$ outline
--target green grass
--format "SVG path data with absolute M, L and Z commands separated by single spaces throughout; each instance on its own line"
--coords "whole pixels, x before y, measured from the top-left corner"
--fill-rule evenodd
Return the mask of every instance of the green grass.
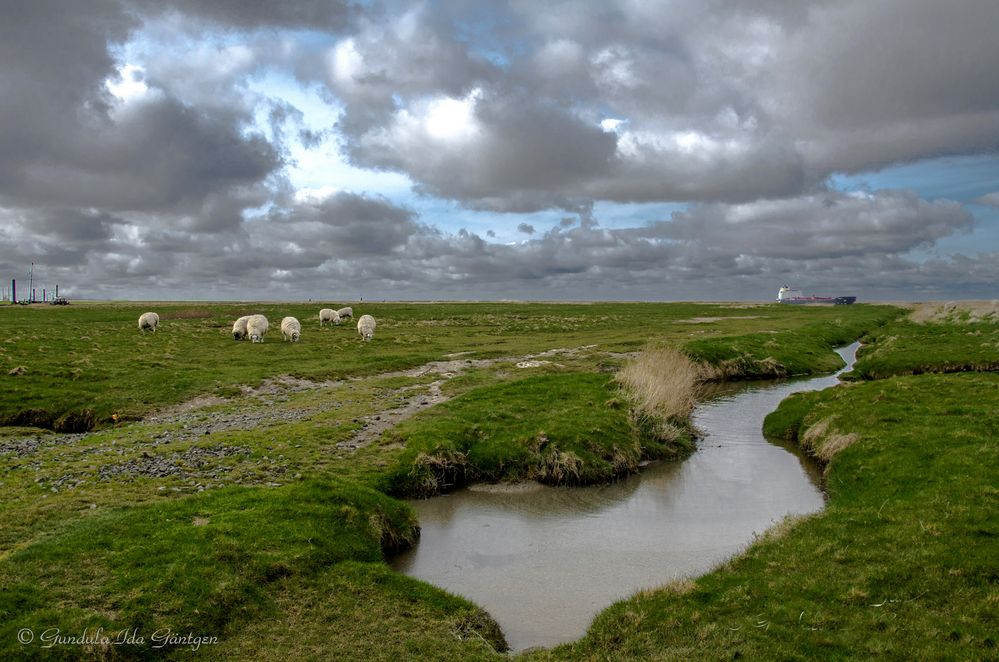
M 504 646 L 493 622 L 469 602 L 393 573 L 382 562 L 384 542 L 413 538 L 410 511 L 382 491 L 419 492 L 418 457 L 462 458 L 461 480 L 536 478 L 554 483 L 598 482 L 633 469 L 640 459 L 675 454 L 683 447 L 661 443 L 636 424 L 610 373 L 642 347 L 699 343 L 701 358 L 732 369 L 775 357 L 769 339 L 808 338 L 807 370 L 821 370 L 841 336 L 815 332 L 816 327 L 832 327 L 843 336 L 871 329 L 897 313 L 888 307 L 820 308 L 686 304 L 360 304 L 353 307 L 380 320 L 374 341 L 362 344 L 351 324 L 320 330 L 313 317 L 324 304 L 196 304 L 86 305 L 0 308 L 0 420 L 67 429 L 97 427 L 97 432 L 78 438 L 15 427 L 0 428 L 0 657 L 40 653 L 16 644 L 13 635 L 20 627 L 111 628 L 166 626 L 219 636 L 222 641 L 195 654 L 218 659 L 309 658 L 330 654 L 359 658 L 485 658 Z M 453 399 L 403 423 L 377 443 L 355 450 L 340 448 L 371 421 L 415 395 L 429 394 L 432 382 Z M 303 321 L 302 343 L 283 343 L 274 328 L 263 346 L 234 342 L 229 335 L 232 319 L 259 310 L 275 324 L 289 313 Z M 499 359 L 493 364 L 466 367 L 459 376 L 394 374 L 399 370 L 449 359 Z M 228 399 L 164 422 L 136 420 L 205 393 Z M 167 476 L 107 475 L 111 468 L 165 458 L 187 473 Z M 329 383 L 308 388 L 273 387 L 247 394 L 243 390 L 284 375 Z M 140 334 L 134 321 L 145 310 L 158 310 L 163 321 L 157 334 Z M 516 358 L 560 347 L 577 351 L 546 356 L 547 364 L 521 370 Z M 257 422 L 188 434 L 227 415 L 261 417 Z M 21 443 L 26 436 L 42 439 L 36 450 L 3 454 L 4 444 Z M 149 649 L 116 647 L 93 655 L 151 656 Z M 47 652 L 72 658 L 83 653 L 69 646 Z M 227 449 L 237 452 L 195 461 L 186 458 Z
M 861 351 L 851 376 L 862 379 L 881 379 L 889 376 L 974 371 L 999 371 L 999 322 L 969 322 L 950 324 L 934 323 L 918 324 L 904 319 L 882 328 L 871 334 L 867 344 Z
M 318 328 L 318 309 L 326 304 L 290 304 L 146 303 L 0 308 L 0 424 L 37 426 L 64 431 L 78 431 L 108 425 L 113 415 L 132 421 L 160 408 L 209 392 L 231 397 L 237 384 L 255 386 L 268 377 L 287 374 L 313 380 L 333 379 L 410 368 L 458 351 L 475 358 L 506 356 L 598 343 L 603 350 L 634 351 L 652 340 L 675 341 L 726 334 L 798 328 L 809 324 L 884 318 L 889 308 L 870 306 L 802 310 L 798 307 L 763 305 L 751 308 L 700 304 L 355 304 L 356 314 L 371 313 L 379 321 L 375 343 L 362 343 L 351 321 L 337 327 Z M 272 327 L 264 344 L 233 341 L 230 334 L 233 320 L 252 311 L 267 315 Z M 302 341 L 296 344 L 282 342 L 278 324 L 285 315 L 297 316 L 303 323 Z M 139 333 L 136 319 L 145 310 L 156 310 L 162 318 L 158 333 Z
M 715 377 L 721 379 L 756 379 L 775 378 L 835 371 L 844 365 L 842 359 L 829 350 L 850 343 L 880 327 L 888 319 L 901 314 L 901 310 L 872 309 L 865 315 L 857 315 L 852 308 L 843 315 L 790 330 L 773 330 L 766 332 L 690 340 L 682 344 L 683 351 L 693 360 L 706 363 L 715 368 Z
M 487 614 L 464 599 L 452 596 L 423 582 L 398 574 L 381 564 L 344 562 L 319 575 L 302 579 L 282 579 L 273 591 L 272 607 L 263 618 L 255 619 L 214 646 L 201 650 L 199 657 L 218 660 L 272 660 L 284 662 L 290 659 L 399 660 L 504 660 L 496 651 L 503 649 L 502 638 L 495 623 Z
M 599 615 L 584 640 L 535 656 L 546 659 L 995 659 L 999 640 L 999 446 L 999 374 L 904 376 L 791 397 L 767 420 L 766 430 L 806 444 L 816 456 L 831 458 L 826 467 L 827 508 L 823 513 L 780 527 L 721 568 L 696 580 L 622 601 Z
M 55 626 L 66 632 L 81 632 L 88 627 L 117 632 L 131 627 L 148 634 L 163 628 L 220 637 L 248 620 L 266 618 L 271 605 L 272 585 L 327 580 L 348 581 L 342 577 L 385 572 L 364 567 L 380 563 L 384 553 L 415 543 L 418 527 L 409 507 L 368 488 L 344 482 L 310 482 L 278 488 L 230 488 L 145 507 L 113 510 L 66 527 L 56 535 L 11 554 L 0 563 L 3 588 L 0 599 L 0 656 L 9 659 L 42 652 L 40 647 L 25 647 L 17 643 L 14 630 L 27 627 L 39 633 Z M 468 604 L 425 587 L 422 598 L 429 610 L 442 604 L 473 618 L 486 635 L 497 641 L 495 624 Z M 140 657 L 156 653 L 151 643 L 114 649 L 115 654 Z M 65 656 L 74 658 L 79 651 L 62 647 Z
M 525 378 L 475 390 L 429 410 L 399 425 L 384 442 L 406 445 L 388 479 L 391 493 L 414 496 L 427 496 L 471 482 L 532 479 L 551 484 L 582 484 L 608 481 L 623 474 L 636 471 L 640 460 L 677 456 L 694 448 L 690 431 L 675 439 L 659 440 L 635 424 L 613 380 L 609 375 L 568 373 Z

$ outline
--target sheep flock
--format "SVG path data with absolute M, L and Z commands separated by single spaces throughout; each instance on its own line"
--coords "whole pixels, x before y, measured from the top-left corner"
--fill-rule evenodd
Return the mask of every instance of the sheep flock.
M 231 333 L 234 340 L 239 341 L 248 339 L 253 343 L 263 343 L 269 328 L 269 320 L 262 314 L 240 316 L 233 324 Z M 338 309 L 322 308 L 318 313 L 320 328 L 328 325 L 339 326 L 344 319 L 354 319 L 353 310 L 350 306 Z M 280 329 L 284 340 L 295 343 L 300 341 L 302 333 L 301 323 L 296 317 L 286 316 L 281 320 Z M 368 313 L 358 319 L 357 330 L 363 341 L 372 341 L 377 321 Z M 159 327 L 160 317 L 156 312 L 145 312 L 139 317 L 138 326 L 140 332 L 151 331 L 155 333 Z

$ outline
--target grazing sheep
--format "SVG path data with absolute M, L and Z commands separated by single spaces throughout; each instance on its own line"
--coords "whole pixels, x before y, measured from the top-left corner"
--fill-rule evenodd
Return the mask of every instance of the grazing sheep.
M 153 312 L 146 312 L 141 315 L 138 320 L 138 327 L 140 331 L 145 331 L 146 329 L 150 329 L 155 333 L 159 323 L 159 317 L 157 313 Z
M 320 310 L 319 314 L 320 324 L 321 328 L 326 321 L 335 325 L 339 325 L 341 321 L 340 316 L 336 310 L 325 308 Z
M 281 326 L 281 330 L 285 341 L 297 342 L 300 340 L 301 332 L 301 323 L 294 317 L 289 317 L 282 318 Z
M 351 307 L 345 307 L 338 310 L 337 312 L 340 318 L 345 319 L 353 318 L 353 312 Z
M 360 317 L 357 324 L 357 329 L 363 340 L 370 341 L 373 337 L 376 325 L 376 320 L 370 315 L 367 314 Z
M 250 316 L 247 322 L 247 333 L 252 343 L 264 342 L 264 337 L 269 327 L 269 323 L 265 316 L 257 314 Z
M 233 339 L 239 341 L 248 338 L 247 325 L 250 316 L 242 316 L 233 324 L 232 331 Z

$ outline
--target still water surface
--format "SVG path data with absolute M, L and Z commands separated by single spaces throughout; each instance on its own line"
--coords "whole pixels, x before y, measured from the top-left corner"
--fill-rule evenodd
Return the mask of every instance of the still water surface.
M 553 488 L 534 484 L 513 486 L 475 486 L 445 496 L 413 502 L 423 530 L 418 545 L 393 560 L 395 569 L 466 597 L 484 608 L 498 621 L 513 652 L 536 646 L 550 646 L 580 638 L 597 612 L 639 590 L 703 574 L 746 547 L 756 536 L 786 516 L 811 513 L 824 507 L 815 469 L 796 453 L 768 442 L 761 435 L 762 420 L 790 393 L 826 388 L 839 382 L 836 375 L 801 380 L 732 386 L 696 408 L 693 419 L 703 436 L 695 453 L 681 462 L 653 464 L 639 474 L 607 485 L 577 488 Z M 858 344 L 837 350 L 852 367 Z

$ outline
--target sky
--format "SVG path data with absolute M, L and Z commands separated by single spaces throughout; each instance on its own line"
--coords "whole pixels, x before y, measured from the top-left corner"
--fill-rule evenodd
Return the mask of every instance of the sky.
M 73 298 L 243 300 L 772 300 L 782 284 L 820 295 L 855 295 L 860 301 L 999 298 L 999 3 L 994 0 L 757 0 L 391 1 L 285 0 L 7 0 L 0 10 L 0 280 L 16 278 L 23 297 L 32 261 L 35 285 Z

